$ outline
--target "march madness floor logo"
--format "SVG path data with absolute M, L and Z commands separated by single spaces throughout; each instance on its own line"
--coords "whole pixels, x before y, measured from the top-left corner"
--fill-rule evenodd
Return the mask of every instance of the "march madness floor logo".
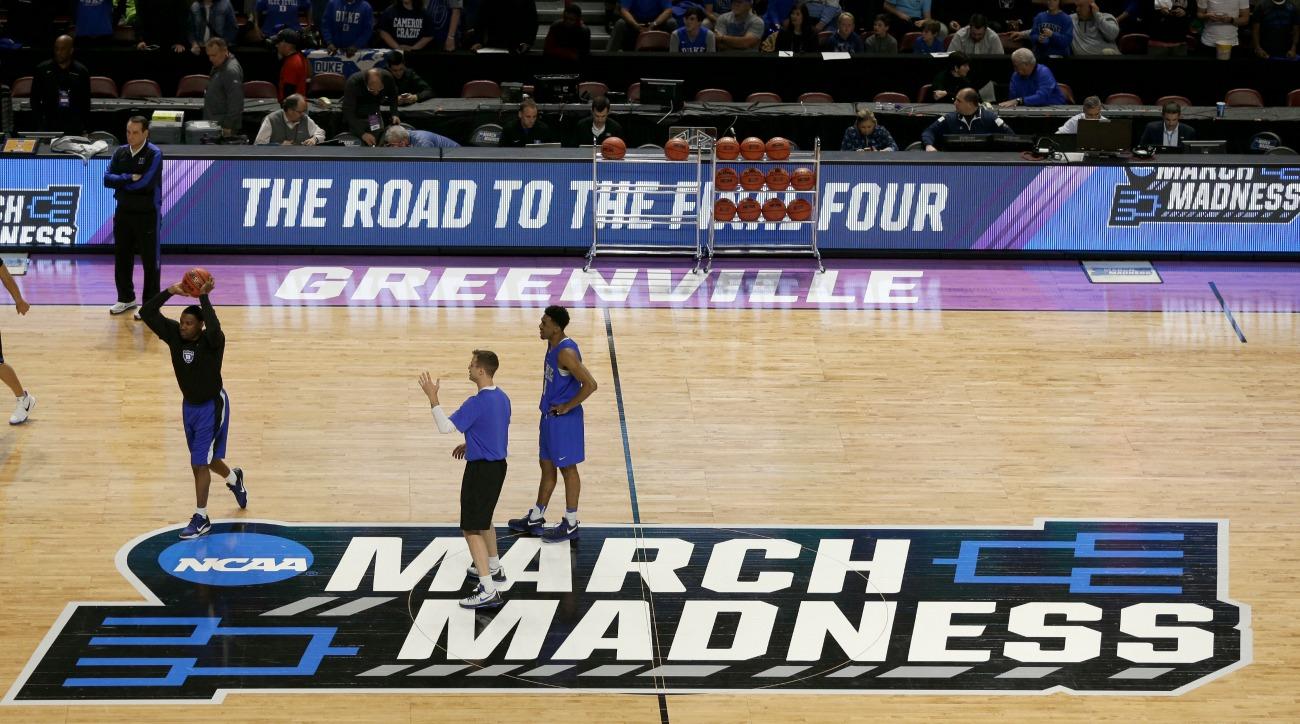
M 468 553 L 457 529 L 449 527 L 284 524 L 249 521 L 216 524 L 207 538 L 177 542 L 174 528 L 146 534 L 118 552 L 118 567 L 147 599 L 136 603 L 69 603 L 4 699 L 7 704 L 124 701 L 219 702 L 231 691 L 531 691 L 560 688 L 630 692 L 746 691 L 987 693 L 1180 694 L 1250 663 L 1250 608 L 1228 599 L 1226 522 L 1215 521 L 1045 521 L 1021 528 L 941 528 L 589 526 L 580 540 L 553 545 L 523 536 L 502 539 L 506 604 L 490 612 L 462 610 L 456 600 L 469 591 Z

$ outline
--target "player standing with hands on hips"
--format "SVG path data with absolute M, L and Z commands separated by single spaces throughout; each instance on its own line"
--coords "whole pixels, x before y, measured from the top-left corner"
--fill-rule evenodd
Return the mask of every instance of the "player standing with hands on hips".
M 460 491 L 460 526 L 474 562 L 466 573 L 480 581 L 475 592 L 459 602 L 462 607 L 473 609 L 501 606 L 503 600 L 495 584 L 507 580 L 500 562 L 492 519 L 507 472 L 507 447 L 511 405 L 508 396 L 494 384 L 494 375 L 499 366 L 497 354 L 487 350 L 474 350 L 468 368 L 468 377 L 477 387 L 477 393 L 465 400 L 449 417 L 441 407 L 439 398 L 440 380 L 433 380 L 427 371 L 419 375 L 419 385 L 428 398 L 437 430 L 443 434 L 462 432 L 466 441 L 453 450 L 453 458 L 466 460 Z
M 584 424 L 582 403 L 597 389 L 597 383 L 583 363 L 577 343 L 566 336 L 565 329 L 569 322 L 569 314 L 563 306 L 553 305 L 546 308 L 539 324 L 540 338 L 548 342 L 544 363 L 544 386 L 540 404 L 539 457 L 541 472 L 537 501 L 522 518 L 508 520 L 510 530 L 538 535 L 546 542 L 558 542 L 579 537 L 578 507 L 581 483 L 577 467 L 585 458 Z M 544 513 L 557 482 L 557 468 L 565 481 L 566 512 L 560 523 L 548 530 L 544 530 Z
M 140 314 L 147 326 L 169 347 L 174 372 L 183 397 L 183 423 L 190 454 L 196 494 L 196 510 L 189 523 L 178 535 L 183 539 L 197 538 L 209 532 L 212 526 L 206 508 L 212 471 L 224 477 L 240 508 L 246 508 L 248 499 L 241 468 L 230 469 L 224 461 L 230 420 L 229 399 L 223 387 L 221 371 L 226 341 L 216 314 L 208 296 L 214 287 L 214 279 L 205 270 L 195 269 L 187 273 L 184 280 L 158 293 L 142 307 Z M 181 314 L 179 323 L 163 316 L 160 309 L 175 294 L 198 296 L 201 305 L 189 305 Z

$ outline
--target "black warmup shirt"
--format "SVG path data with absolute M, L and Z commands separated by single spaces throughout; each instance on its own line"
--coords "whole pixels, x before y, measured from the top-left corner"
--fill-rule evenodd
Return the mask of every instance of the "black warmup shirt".
M 218 319 L 207 295 L 199 297 L 206 329 L 193 341 L 185 341 L 181 336 L 179 323 L 162 315 L 161 308 L 173 295 L 164 289 L 141 308 L 140 315 L 152 331 L 169 346 L 175 375 L 185 401 L 192 404 L 204 403 L 218 396 L 223 386 L 221 372 L 225 341 Z

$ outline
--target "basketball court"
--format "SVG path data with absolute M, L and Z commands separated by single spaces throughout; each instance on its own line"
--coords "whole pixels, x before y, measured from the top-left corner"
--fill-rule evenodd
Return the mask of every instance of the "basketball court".
M 805 261 L 722 261 L 697 285 L 685 263 L 603 259 L 585 276 L 579 258 L 164 257 L 164 283 L 200 262 L 217 278 L 212 298 L 228 340 L 223 375 L 232 406 L 228 462 L 246 470 L 250 502 L 242 512 L 218 482 L 212 489 L 213 534 L 253 531 L 302 543 L 316 563 L 280 582 L 197 584 L 158 567 L 190 513 L 191 487 L 177 388 L 164 345 L 129 315 L 111 319 L 112 259 L 84 256 L 38 256 L 21 282 L 33 311 L 0 316 L 5 356 L 40 402 L 29 422 L 0 435 L 0 675 L 8 692 L 0 719 L 18 722 L 169 722 L 196 716 L 231 721 L 533 721 L 552 717 L 594 722 L 931 721 L 1285 721 L 1300 718 L 1300 630 L 1295 619 L 1300 539 L 1300 389 L 1295 385 L 1300 265 L 1157 262 L 1158 284 L 1097 284 L 1076 261 L 827 260 L 827 278 Z M 572 336 L 600 387 L 587 402 L 581 549 L 572 552 L 576 585 L 562 594 L 522 581 L 505 598 L 550 601 L 551 626 L 529 661 L 505 649 L 526 643 L 527 618 L 482 659 L 453 655 L 447 634 L 425 637 L 416 616 L 465 594 L 441 586 L 467 558 L 451 553 L 404 590 L 379 590 L 379 564 L 349 589 L 339 572 L 360 537 L 400 539 L 404 569 L 434 536 L 455 537 L 461 463 L 449 455 L 460 436 L 438 436 L 415 378 L 424 369 L 441 378 L 448 410 L 475 391 L 465 372 L 471 349 L 494 349 L 502 361 L 495 380 L 514 400 L 508 476 L 495 519 L 506 549 L 505 522 L 533 503 L 542 352 L 536 322 L 548 302 L 570 307 Z M 1086 529 L 1123 539 L 1099 565 L 1135 568 L 1092 575 L 1097 591 L 1028 581 L 1070 557 L 1018 555 L 990 568 L 1006 580 L 958 590 L 947 560 L 972 540 L 1080 541 Z M 838 594 L 816 593 L 816 559 L 830 539 L 873 535 L 912 543 L 897 591 L 881 568 L 839 574 Z M 796 656 L 812 603 L 833 602 L 867 645 L 829 624 L 812 659 Z M 939 660 L 917 608 L 957 597 L 971 605 L 946 618 L 948 662 Z M 639 660 L 631 617 L 585 621 L 597 598 L 615 611 L 649 611 L 650 659 Z M 580 625 L 629 647 L 557 658 Z M 623 583 L 600 583 L 621 539 L 642 541 Z M 675 626 L 695 604 L 715 607 L 700 641 Z M 742 549 L 730 592 L 718 585 L 724 540 Z M 1036 636 L 1015 622 L 1012 607 L 1048 601 Z M 895 601 L 910 612 L 891 630 L 865 622 Z M 1145 628 L 1125 618 L 1161 601 L 1200 608 L 1164 609 Z M 332 646 L 307 669 L 299 632 Z M 213 618 L 230 627 L 224 643 L 198 634 Z M 669 575 L 669 539 L 693 544 Z M 1016 659 L 1005 646 L 1033 641 L 1039 653 Z M 499 631 L 481 611 L 470 636 Z M 869 543 L 844 549 L 857 561 L 873 557 Z M 150 576 L 168 591 L 150 608 Z M 197 667 L 232 667 L 202 681 Z M 1186 654 L 1198 639 L 1213 656 Z M 1172 588 L 1142 588 L 1144 575 Z M 104 639 L 136 635 L 133 647 Z M 191 653 L 176 645 L 193 631 Z M 259 637 L 257 626 L 288 626 Z

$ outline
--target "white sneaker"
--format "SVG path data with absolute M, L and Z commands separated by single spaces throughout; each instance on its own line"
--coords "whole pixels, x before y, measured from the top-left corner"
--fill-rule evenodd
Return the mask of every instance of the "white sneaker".
M 133 315 L 133 319 L 136 321 L 140 321 L 143 319 L 138 311 Z
M 111 306 L 109 310 L 110 314 L 115 315 L 119 315 L 141 305 L 133 300 L 129 302 L 118 302 Z
M 460 600 L 459 605 L 463 608 L 472 609 L 496 607 L 501 606 L 503 602 L 499 592 L 495 590 L 490 593 L 486 592 L 481 584 L 476 588 L 475 592 L 468 597 Z
M 36 403 L 36 398 L 28 392 L 23 398 L 17 400 L 17 404 L 13 413 L 9 419 L 9 424 L 16 425 L 24 423 L 28 418 Z

